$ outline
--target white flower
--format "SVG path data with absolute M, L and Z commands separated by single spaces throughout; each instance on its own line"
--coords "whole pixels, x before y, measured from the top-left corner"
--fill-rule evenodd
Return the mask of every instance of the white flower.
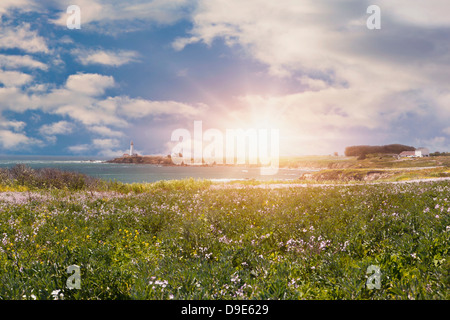
M 52 295 L 54 300 L 59 300 L 61 299 L 62 301 L 64 296 L 61 292 L 60 294 L 61 290 L 57 289 L 59 290 L 53 290 L 51 294 Z

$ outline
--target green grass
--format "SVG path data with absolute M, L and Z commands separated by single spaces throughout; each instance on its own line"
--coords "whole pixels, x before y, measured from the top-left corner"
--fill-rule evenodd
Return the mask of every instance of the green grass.
M 9 191 L 0 194 L 0 299 L 53 299 L 52 291 L 59 290 L 65 299 L 449 299 L 450 275 L 449 249 L 450 231 L 450 182 L 416 183 L 401 185 L 373 185 L 264 189 L 242 185 L 238 188 L 211 188 L 211 181 L 189 180 L 127 185 L 118 183 L 101 185 L 90 189 L 75 190 L 61 189 L 28 191 L 14 201 L 7 197 Z M 74 263 L 81 267 L 81 289 L 68 289 L 66 268 Z M 367 269 L 372 264 L 381 268 L 381 289 L 370 290 L 366 287 Z
M 419 158 L 405 158 L 397 159 L 390 155 L 368 155 L 365 160 L 357 160 L 357 157 L 313 156 L 291 157 L 280 157 L 280 167 L 301 168 L 301 167 L 337 169 L 356 168 L 382 169 L 383 168 L 414 168 L 443 166 L 450 167 L 450 156 L 438 156 Z
M 413 168 L 365 168 L 357 169 L 353 168 L 341 169 L 326 169 L 310 173 L 308 173 L 300 178 L 300 182 L 321 183 L 339 183 L 362 182 L 366 181 L 370 182 L 374 181 L 389 182 L 401 181 L 419 179 L 428 179 L 433 178 L 450 177 L 450 173 L 448 167 L 418 168 L 413 167 Z

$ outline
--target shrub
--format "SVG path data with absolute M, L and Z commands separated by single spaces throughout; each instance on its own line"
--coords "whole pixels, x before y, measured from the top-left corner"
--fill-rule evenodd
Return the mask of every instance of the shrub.
M 9 186 L 13 185 L 20 186 L 25 186 L 32 189 L 43 189 L 41 188 L 59 189 L 80 190 L 94 187 L 99 185 L 99 180 L 95 178 L 79 173 L 60 170 L 58 169 L 50 168 L 34 169 L 23 164 L 18 164 L 10 169 L 2 169 L 0 172 L 0 183 Z

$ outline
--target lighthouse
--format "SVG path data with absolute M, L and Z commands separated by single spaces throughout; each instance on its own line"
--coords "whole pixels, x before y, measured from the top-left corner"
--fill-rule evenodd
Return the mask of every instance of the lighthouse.
M 130 149 L 129 156 L 133 156 L 134 152 L 134 145 L 132 140 L 130 144 Z

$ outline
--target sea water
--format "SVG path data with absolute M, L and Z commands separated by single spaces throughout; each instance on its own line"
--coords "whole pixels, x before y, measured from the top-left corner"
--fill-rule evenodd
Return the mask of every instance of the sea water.
M 56 168 L 61 170 L 77 172 L 106 180 L 114 180 L 126 183 L 130 183 L 153 182 L 161 180 L 174 180 L 190 178 L 201 179 L 209 179 L 215 181 L 250 180 L 293 180 L 298 178 L 306 170 L 280 168 L 277 174 L 264 176 L 260 174 L 260 169 L 240 166 L 214 166 L 210 167 L 192 166 L 164 166 L 145 164 L 128 164 L 106 163 L 104 159 L 95 159 L 76 157 L 16 157 L 0 156 L 0 168 L 11 168 L 18 164 L 24 164 L 34 169 L 45 168 Z

